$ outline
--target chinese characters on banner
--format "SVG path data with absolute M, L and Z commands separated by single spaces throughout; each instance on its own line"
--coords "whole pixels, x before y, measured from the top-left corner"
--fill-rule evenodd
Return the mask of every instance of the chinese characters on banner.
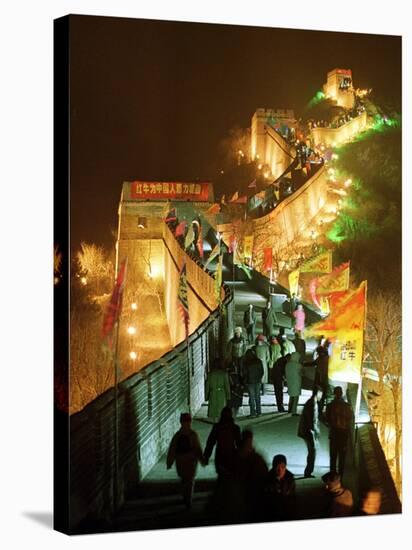
M 310 259 L 305 262 L 300 266 L 300 270 L 303 274 L 305 272 L 309 272 L 330 273 L 332 270 L 332 251 L 327 251 L 316 256 Z
M 198 202 L 207 202 L 209 199 L 209 193 L 210 183 L 191 183 L 169 182 L 150 182 L 136 181 L 131 183 L 130 192 L 130 197 L 133 199 L 177 199 L 190 200 Z
M 329 379 L 337 381 L 343 381 L 353 383 L 359 383 L 361 369 L 363 348 L 363 330 L 343 330 L 337 332 L 332 345 L 332 353 L 329 362 Z

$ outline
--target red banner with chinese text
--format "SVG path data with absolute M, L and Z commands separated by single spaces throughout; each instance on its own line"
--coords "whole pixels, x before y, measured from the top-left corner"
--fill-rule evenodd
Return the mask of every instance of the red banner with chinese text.
M 131 182 L 130 195 L 131 199 L 140 199 L 144 200 L 149 199 L 189 200 L 199 202 L 207 202 L 209 198 L 210 183 L 193 183 L 171 182 L 153 182 L 135 181 Z

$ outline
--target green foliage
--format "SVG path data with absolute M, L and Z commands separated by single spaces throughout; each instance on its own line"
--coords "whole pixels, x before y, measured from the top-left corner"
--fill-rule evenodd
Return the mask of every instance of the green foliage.
M 399 122 L 391 119 L 389 124 L 376 116 L 375 124 L 372 129 L 364 133 L 360 139 L 339 148 L 339 158 L 335 163 L 339 179 L 351 177 L 353 181 L 338 217 L 327 235 L 330 240 L 337 245 L 337 261 L 351 260 L 352 270 L 358 280 L 367 278 L 370 282 L 374 282 L 377 288 L 385 289 L 392 287 L 399 288 L 401 279 L 401 134 Z

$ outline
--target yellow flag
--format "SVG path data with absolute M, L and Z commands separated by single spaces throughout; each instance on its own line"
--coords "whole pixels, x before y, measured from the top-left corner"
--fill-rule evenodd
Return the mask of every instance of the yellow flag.
M 337 268 L 335 268 L 332 272 L 321 277 L 317 280 L 316 291 L 316 295 L 328 295 L 337 292 L 346 291 L 349 287 L 349 276 L 350 272 L 349 263 L 349 262 L 343 264 Z
M 363 281 L 358 288 L 347 293 L 346 297 L 339 302 L 339 306 L 334 309 L 328 318 L 309 327 L 305 331 L 305 337 L 322 334 L 332 342 L 332 350 L 329 362 L 329 378 L 336 381 L 359 383 L 361 373 L 363 345 L 366 305 L 367 282 Z
M 363 345 L 363 330 L 339 330 L 333 339 L 331 356 L 329 359 L 328 376 L 331 380 L 354 383 L 359 383 L 361 372 Z
M 326 251 L 310 259 L 303 263 L 300 267 L 300 272 L 311 272 L 330 273 L 332 270 L 332 251 Z
M 246 258 L 252 258 L 253 250 L 253 245 L 254 237 L 253 235 L 249 235 L 244 237 L 244 251 L 243 256 Z
M 291 272 L 290 272 L 288 277 L 289 281 L 289 290 L 291 295 L 293 294 L 298 295 L 299 279 L 300 270 L 295 270 Z

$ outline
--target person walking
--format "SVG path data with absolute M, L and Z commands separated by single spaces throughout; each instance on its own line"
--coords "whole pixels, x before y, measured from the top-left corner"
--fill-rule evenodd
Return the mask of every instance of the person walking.
M 273 381 L 276 404 L 278 412 L 285 412 L 283 401 L 283 392 L 285 376 L 285 369 L 287 362 L 291 359 L 291 354 L 287 354 L 283 357 L 281 356 L 275 363 L 272 370 L 272 381 Z
M 216 445 L 215 458 L 215 465 L 216 471 L 219 477 L 227 477 L 234 473 L 236 453 L 240 446 L 241 440 L 241 432 L 239 426 L 234 422 L 230 407 L 224 407 L 221 413 L 219 421 L 213 425 L 212 429 L 208 437 L 203 458 L 206 466 Z
M 298 304 L 300 305 L 297 305 L 297 309 L 293 312 L 293 316 L 295 320 L 295 324 L 294 329 L 296 331 L 302 332 L 304 330 L 305 326 L 305 312 L 302 304 Z
M 192 428 L 192 416 L 188 413 L 181 413 L 180 418 L 181 428 L 174 435 L 169 446 L 166 462 L 167 469 L 170 469 L 175 462 L 176 466 L 176 471 L 182 482 L 182 492 L 184 503 L 188 509 L 191 507 L 196 472 L 198 462 L 204 464 L 203 459 L 203 455 L 198 434 Z
M 248 341 L 249 344 L 253 345 L 255 340 L 256 326 L 256 313 L 253 304 L 249 304 L 249 305 L 244 314 L 243 320 L 245 329 L 246 329 Z
M 261 415 L 261 396 L 260 394 L 262 379 L 264 372 L 262 363 L 256 355 L 253 347 L 246 352 L 244 360 L 244 375 L 243 380 L 248 389 L 249 397 L 250 414 L 252 417 Z
M 247 348 L 246 342 L 242 334 L 242 328 L 238 326 L 235 328 L 234 335 L 229 341 L 228 352 L 232 363 L 235 367 L 239 375 L 243 374 L 242 373 L 242 360 Z
M 322 415 L 326 400 L 328 395 L 329 383 L 328 370 L 329 360 L 328 349 L 321 345 L 316 349 L 317 356 L 314 361 L 305 362 L 303 366 L 315 366 L 316 368 L 314 380 L 314 387 L 320 387 L 322 391 L 322 397 L 319 403 L 319 414 Z
M 266 463 L 262 456 L 254 449 L 253 442 L 253 433 L 249 430 L 243 430 L 242 436 L 241 445 L 236 457 L 235 476 L 241 488 L 240 498 L 243 511 L 243 521 L 256 521 L 262 519 L 264 512 L 264 491 L 268 473 L 268 468 Z
M 349 438 L 350 432 L 353 422 L 353 413 L 352 408 L 343 398 L 343 388 L 337 385 L 334 389 L 334 400 L 326 406 L 325 421 L 329 428 L 330 460 L 330 471 L 339 473 L 341 480 L 343 477 L 347 445 Z
M 300 357 L 300 363 L 303 365 L 305 361 L 306 353 L 306 345 L 305 341 L 302 337 L 302 333 L 300 331 L 296 330 L 295 332 L 295 336 L 293 342 L 294 345 L 297 352 L 299 353 Z
M 279 334 L 278 334 L 277 338 L 282 350 L 282 354 L 283 356 L 289 353 L 291 354 L 292 353 L 296 351 L 294 344 L 288 339 L 285 333 L 285 330 L 282 326 L 279 330 Z
M 263 334 L 259 334 L 256 340 L 256 344 L 254 348 L 256 355 L 261 361 L 263 368 L 264 372 L 263 376 L 261 390 L 263 396 L 265 393 L 265 387 L 264 385 L 269 383 L 269 368 L 271 360 L 269 344 L 267 343 Z
M 316 458 L 316 450 L 318 446 L 318 442 L 320 433 L 318 403 L 322 397 L 322 392 L 321 388 L 315 388 L 310 399 L 305 403 L 298 427 L 298 436 L 304 439 L 308 451 L 304 476 L 306 478 L 314 478 L 313 472 Z
M 243 392 L 244 390 L 242 378 L 238 372 L 235 365 L 231 364 L 228 371 L 231 397 L 229 403 L 234 418 L 237 416 L 239 409 L 242 405 L 243 401 Z
M 300 362 L 300 356 L 298 352 L 293 352 L 289 360 L 286 364 L 285 370 L 285 374 L 289 397 L 288 412 L 295 416 L 297 415 L 297 407 L 302 385 L 302 372 L 303 368 Z
M 262 312 L 262 322 L 264 333 L 269 342 L 270 338 L 274 331 L 275 326 L 277 321 L 275 312 L 271 304 L 271 301 L 268 301 L 266 306 Z
M 213 364 L 212 369 L 209 374 L 206 383 L 205 397 L 208 402 L 208 417 L 212 419 L 213 422 L 216 422 L 220 415 L 222 410 L 227 404 L 231 396 L 230 393 L 230 386 L 228 373 L 223 368 L 220 359 L 216 359 Z
M 289 520 L 294 519 L 295 515 L 296 502 L 295 497 L 296 486 L 294 476 L 287 468 L 287 460 L 285 455 L 280 454 L 273 456 L 272 467 L 268 474 L 266 486 L 267 502 L 267 519 L 272 521 L 275 520 Z

